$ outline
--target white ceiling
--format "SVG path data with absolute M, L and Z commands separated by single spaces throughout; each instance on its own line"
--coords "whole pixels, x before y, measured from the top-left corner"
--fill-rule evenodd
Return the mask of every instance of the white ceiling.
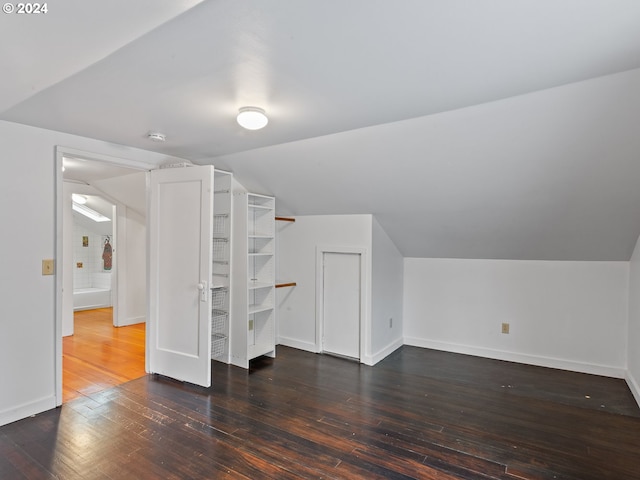
M 291 0 L 122 1 L 107 2 L 59 0 L 41 17 L 5 15 L 0 19 L 0 64 L 5 72 L 0 93 L 0 119 L 62 131 L 164 153 L 230 169 L 250 188 L 276 195 L 282 212 L 297 214 L 374 213 L 405 256 L 590 260 L 628 260 L 640 230 L 640 146 L 637 139 L 640 121 L 640 11 L 638 0 L 390 0 L 310 1 Z M 234 123 L 237 109 L 250 104 L 265 108 L 271 121 L 263 131 L 245 132 Z M 150 143 L 145 137 L 150 130 L 167 134 L 166 144 Z

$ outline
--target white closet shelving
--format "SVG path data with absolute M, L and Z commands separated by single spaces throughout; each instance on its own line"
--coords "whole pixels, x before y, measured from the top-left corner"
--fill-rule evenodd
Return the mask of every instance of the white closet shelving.
M 250 360 L 263 355 L 275 357 L 275 201 L 273 197 L 249 193 L 239 188 L 233 192 L 234 224 L 234 236 L 233 275 L 232 288 L 235 294 L 232 305 L 233 319 L 231 333 L 231 363 L 244 368 L 248 368 Z
M 211 324 L 212 328 L 211 341 L 212 350 L 211 358 L 229 364 L 230 352 L 230 330 L 231 280 L 232 210 L 231 191 L 232 175 L 227 172 L 216 170 L 214 174 L 213 246 L 213 259 L 211 289 L 212 303 Z

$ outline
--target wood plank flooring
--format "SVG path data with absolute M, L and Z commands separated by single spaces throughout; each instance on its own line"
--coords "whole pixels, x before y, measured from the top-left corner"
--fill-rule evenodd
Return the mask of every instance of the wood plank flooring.
M 140 324 L 115 328 L 112 321 L 113 316 L 112 307 L 74 312 L 74 335 L 63 337 L 63 403 L 82 396 L 89 395 L 140 377 L 145 376 L 145 324 Z
M 563 479 L 567 480 L 640 479 L 640 412 L 624 381 L 404 346 L 374 367 L 279 346 L 276 359 L 261 358 L 253 362 L 249 371 L 213 362 L 212 387 L 206 389 L 151 375 L 69 402 L 62 407 L 0 428 L 0 479 L 171 479 L 264 478 L 287 479 L 313 478 L 334 479 Z

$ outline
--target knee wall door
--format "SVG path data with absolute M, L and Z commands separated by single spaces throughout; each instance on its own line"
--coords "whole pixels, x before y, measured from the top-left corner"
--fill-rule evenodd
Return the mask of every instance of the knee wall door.
M 322 348 L 323 352 L 335 354 L 360 360 L 361 277 L 361 255 L 356 253 L 343 253 L 323 252 L 323 290 Z

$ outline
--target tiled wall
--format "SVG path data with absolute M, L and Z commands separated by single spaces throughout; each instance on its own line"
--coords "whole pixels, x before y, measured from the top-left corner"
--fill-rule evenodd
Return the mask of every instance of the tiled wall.
M 73 243 L 74 257 L 73 261 L 74 275 L 74 289 L 92 287 L 92 274 L 96 272 L 104 272 L 102 256 L 103 252 L 105 236 L 91 232 L 82 226 L 74 225 Z M 88 246 L 83 246 L 83 237 L 88 237 Z M 82 262 L 82 269 L 77 265 Z M 113 247 L 113 238 L 111 242 Z

